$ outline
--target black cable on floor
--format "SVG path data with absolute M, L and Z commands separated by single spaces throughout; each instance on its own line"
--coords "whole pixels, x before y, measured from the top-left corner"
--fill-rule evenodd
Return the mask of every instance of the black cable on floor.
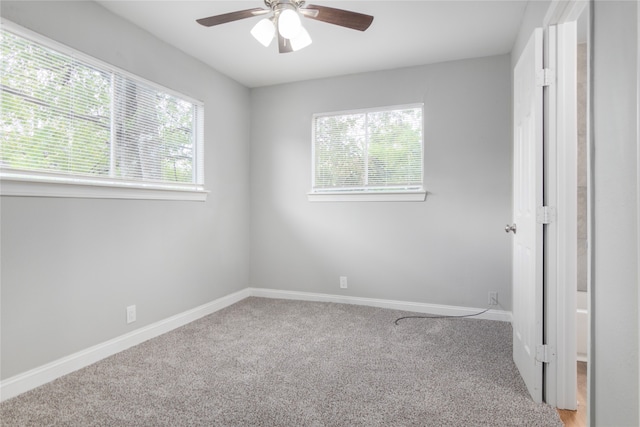
M 449 315 L 437 316 L 439 315 L 431 316 L 422 315 L 420 316 L 407 316 L 401 317 L 395 320 L 395 325 L 398 325 L 399 320 L 415 318 L 420 319 L 443 319 L 464 318 L 471 317 L 480 315 L 490 310 L 489 308 L 488 308 L 480 312 L 473 314 L 465 315 L 461 315 L 455 316 Z

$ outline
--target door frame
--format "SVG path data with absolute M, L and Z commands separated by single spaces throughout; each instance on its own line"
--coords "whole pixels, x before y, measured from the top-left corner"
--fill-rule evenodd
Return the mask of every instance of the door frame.
M 545 94 L 545 204 L 556 208 L 556 218 L 545 228 L 545 343 L 550 346 L 556 358 L 545 366 L 544 375 L 545 402 L 557 408 L 575 410 L 577 405 L 576 386 L 577 382 L 576 365 L 577 360 L 576 339 L 577 246 L 577 166 L 576 79 L 575 72 L 577 39 L 575 21 L 590 3 L 584 0 L 553 0 L 543 21 L 545 32 L 545 67 L 550 68 L 556 75 L 555 83 L 549 86 Z M 588 298 L 590 298 L 590 278 L 588 278 Z M 572 144 L 566 144 L 562 141 L 576 141 Z
M 640 6 L 637 6 L 637 59 L 636 63 L 637 85 L 636 101 L 637 115 L 636 120 L 637 128 L 636 132 L 637 164 L 637 201 L 638 199 L 637 210 L 638 213 L 637 218 L 637 231 L 638 253 L 638 286 L 640 290 Z M 638 316 L 639 353 L 640 355 L 640 316 Z M 638 307 L 640 307 L 640 292 L 638 292 Z M 639 383 L 640 381 L 640 357 L 639 359 Z M 638 415 L 640 420 L 640 404 L 638 410 Z

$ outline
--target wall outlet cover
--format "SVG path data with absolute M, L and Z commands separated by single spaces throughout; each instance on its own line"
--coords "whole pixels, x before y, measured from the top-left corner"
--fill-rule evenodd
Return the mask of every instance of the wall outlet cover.
M 126 307 L 126 314 L 127 324 L 131 323 L 136 321 L 136 308 L 135 304 L 130 306 Z
M 498 293 L 494 291 L 490 292 L 489 293 L 488 300 L 488 304 L 491 305 L 498 305 Z

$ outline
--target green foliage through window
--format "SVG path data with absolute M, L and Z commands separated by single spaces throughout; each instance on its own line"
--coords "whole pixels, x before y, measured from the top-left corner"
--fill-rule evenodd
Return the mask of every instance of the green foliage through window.
M 335 114 L 319 114 L 314 116 L 314 175 L 313 190 L 317 192 L 328 191 L 361 191 L 410 190 L 422 187 L 423 163 L 422 106 L 412 106 Z
M 75 55 L 61 52 L 3 29 L 0 33 L 0 166 L 4 170 L 82 177 L 108 178 L 122 181 L 196 184 L 198 180 L 195 160 L 201 105 L 175 96 L 162 89 L 114 70 L 80 59 Z

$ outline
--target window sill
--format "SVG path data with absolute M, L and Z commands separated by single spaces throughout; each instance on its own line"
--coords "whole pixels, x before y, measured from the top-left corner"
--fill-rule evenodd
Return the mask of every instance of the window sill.
M 0 179 L 0 196 L 39 197 L 72 198 L 124 199 L 149 200 L 201 201 L 205 201 L 209 192 L 201 188 L 174 188 L 154 185 L 105 182 L 83 182 L 59 180 L 26 179 L 3 175 Z
M 320 193 L 316 192 L 312 192 L 307 194 L 309 202 L 361 202 L 384 201 L 410 201 L 421 202 L 426 200 L 427 191 L 423 190 L 418 190 L 414 191 L 392 192 L 351 192 L 347 193 L 343 192 L 324 192 Z

